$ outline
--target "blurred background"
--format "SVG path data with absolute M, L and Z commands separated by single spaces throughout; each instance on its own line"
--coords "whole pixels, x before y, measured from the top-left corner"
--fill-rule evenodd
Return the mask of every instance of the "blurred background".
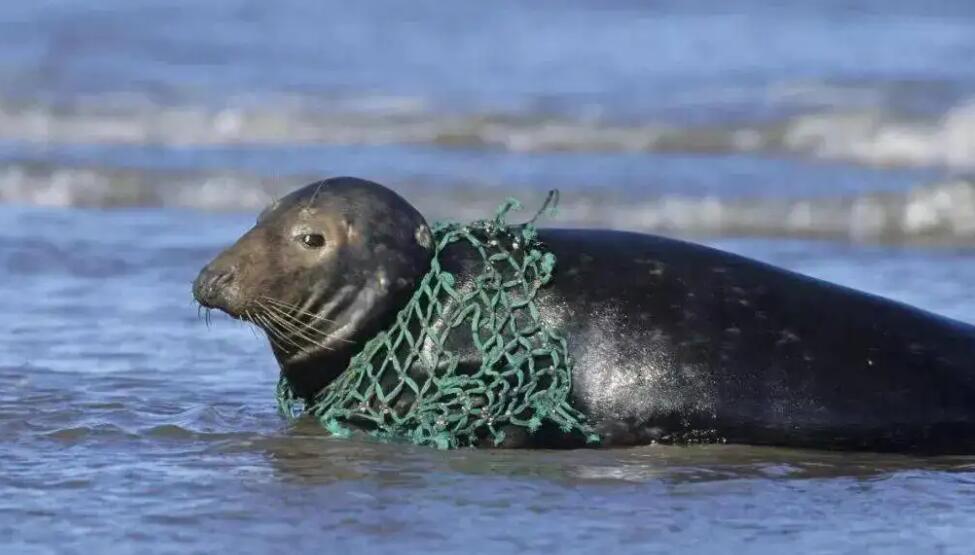
M 629 0 L 508 1 L 12 0 L 0 3 L 0 446 L 0 546 L 5 553 L 124 552 L 270 552 L 281 548 L 347 551 L 382 546 L 401 552 L 694 552 L 781 553 L 784 546 L 802 552 L 969 552 L 975 519 L 972 461 L 937 462 L 871 454 L 833 454 L 723 446 L 564 453 L 451 453 L 326 438 L 318 428 L 285 428 L 272 403 L 277 368 L 262 337 L 219 316 L 209 331 L 198 318 L 189 285 L 203 264 L 247 229 L 271 199 L 323 176 L 354 175 L 389 184 L 433 219 L 485 218 L 509 194 L 537 207 L 551 187 L 562 190 L 561 213 L 543 225 L 611 227 L 686 237 L 975 323 L 975 3 L 970 0 L 641 1 Z
M 477 216 L 511 191 L 530 201 L 547 187 L 564 190 L 564 225 L 594 225 L 689 234 L 819 237 L 863 241 L 934 242 L 963 245 L 975 243 L 975 7 L 969 2 L 838 1 L 784 2 L 449 2 L 332 2 L 217 0 L 202 2 L 52 1 L 3 3 L 0 19 L 0 201 L 59 206 L 134 206 L 254 211 L 282 192 L 321 176 L 352 174 L 395 186 L 434 216 Z

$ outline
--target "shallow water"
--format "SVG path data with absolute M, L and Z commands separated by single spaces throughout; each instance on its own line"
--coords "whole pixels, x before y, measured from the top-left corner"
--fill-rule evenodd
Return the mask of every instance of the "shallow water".
M 0 442 L 4 450 L 0 483 L 0 534 L 7 552 L 202 552 L 214 549 L 262 553 L 285 545 L 300 550 L 394 549 L 405 552 L 505 552 L 547 549 L 583 553 L 606 548 L 625 552 L 738 550 L 777 554 L 785 545 L 801 546 L 803 552 L 860 552 L 867 547 L 883 552 L 966 551 L 975 525 L 975 458 L 930 458 L 724 446 L 664 447 L 563 452 L 443 452 L 418 447 L 328 438 L 311 422 L 288 429 L 275 412 L 273 397 L 276 368 L 263 339 L 243 325 L 218 316 L 209 330 L 190 301 L 190 280 L 212 254 L 251 223 L 250 215 L 207 215 L 179 210 L 70 210 L 0 206 L 0 307 Z M 848 247 L 829 242 L 721 240 L 718 246 L 919 304 L 968 321 L 975 321 L 973 251 Z
M 58 0 L 0 5 L 0 201 L 66 206 L 170 206 L 207 209 L 255 210 L 296 183 L 324 175 L 347 174 L 377 179 L 409 190 L 436 186 L 423 208 L 448 215 L 487 188 L 505 192 L 554 188 L 587 192 L 587 203 L 567 196 L 572 223 L 684 233 L 743 234 L 975 245 L 975 76 L 970 62 L 975 49 L 975 5 L 965 0 L 931 3 L 818 0 L 791 5 L 761 2 L 636 3 L 625 1 L 460 3 L 379 1 L 358 7 L 341 2 L 218 0 L 191 2 Z
M 975 71 L 975 4 L 969 2 L 855 1 L 650 3 L 594 0 L 474 3 L 205 0 L 192 2 L 48 0 L 0 3 L 0 551 L 4 553 L 392 551 L 403 553 L 632 552 L 970 553 L 975 536 L 975 458 L 933 458 L 727 446 L 663 447 L 562 452 L 453 452 L 330 438 L 309 422 L 288 428 L 272 404 L 277 369 L 263 337 L 245 325 L 218 316 L 208 329 L 191 300 L 190 283 L 204 263 L 251 224 L 257 211 L 277 195 L 322 176 L 350 173 L 391 184 L 431 218 L 483 218 L 509 193 L 536 204 L 550 187 L 563 190 L 561 215 L 550 224 L 612 227 L 677 234 L 975 323 Z

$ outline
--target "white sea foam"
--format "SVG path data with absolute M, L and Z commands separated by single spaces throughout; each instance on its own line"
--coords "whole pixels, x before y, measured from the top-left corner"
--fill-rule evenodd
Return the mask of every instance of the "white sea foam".
M 576 151 L 605 152 L 682 152 L 791 154 L 870 165 L 915 167 L 938 166 L 967 170 L 975 168 L 975 99 L 948 110 L 940 119 L 912 120 L 875 112 L 825 111 L 797 116 L 772 124 L 713 128 L 679 127 L 652 123 L 625 125 L 597 121 L 543 118 L 517 118 L 492 115 L 442 115 L 413 110 L 351 110 L 325 113 L 308 109 L 298 104 L 283 104 L 275 110 L 240 107 L 208 111 L 201 107 L 174 107 L 122 104 L 113 109 L 100 105 L 58 109 L 0 103 L 0 140 L 53 144 L 159 144 L 189 146 L 241 144 L 319 144 L 352 145 L 409 144 L 449 147 L 488 148 L 522 152 Z
M 975 245 L 975 179 L 958 179 L 918 186 L 904 191 L 845 196 L 788 199 L 673 195 L 639 196 L 600 189 L 576 190 L 563 195 L 558 218 L 551 224 L 561 226 L 606 227 L 683 235 L 817 237 L 856 241 L 930 243 Z M 313 179 L 297 176 L 271 181 L 251 175 L 228 173 L 167 173 L 130 170 L 50 166 L 38 164 L 14 164 L 0 168 L 0 202 L 67 207 L 109 207 L 130 206 L 175 207 L 209 211 L 222 210 L 256 212 L 281 195 Z M 514 195 L 529 203 L 534 195 L 513 187 L 493 186 L 488 188 L 472 183 L 433 186 L 404 182 L 390 184 L 432 219 L 471 220 L 489 215 L 504 196 Z
M 785 150 L 812 154 L 822 158 L 846 160 L 874 165 L 907 166 L 942 166 L 962 168 L 975 168 L 975 101 L 951 109 L 940 120 L 932 122 L 916 121 L 911 122 L 895 120 L 879 114 L 864 113 L 856 114 L 822 114 L 799 117 L 785 127 L 781 144 Z

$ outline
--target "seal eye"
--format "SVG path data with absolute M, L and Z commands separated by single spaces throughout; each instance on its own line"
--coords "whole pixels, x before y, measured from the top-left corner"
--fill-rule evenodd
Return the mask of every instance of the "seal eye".
M 298 237 L 300 241 L 305 247 L 311 248 L 322 248 L 325 244 L 325 239 L 323 235 L 319 234 L 305 234 Z

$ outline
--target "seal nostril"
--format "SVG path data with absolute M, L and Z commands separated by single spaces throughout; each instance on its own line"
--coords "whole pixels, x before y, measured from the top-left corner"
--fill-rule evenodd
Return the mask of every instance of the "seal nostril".
M 223 287 L 228 285 L 234 280 L 235 274 L 232 270 L 228 270 L 218 275 L 212 282 L 212 287 Z
M 207 307 L 216 308 L 221 305 L 225 297 L 224 292 L 233 282 L 236 276 L 234 269 L 213 269 L 208 267 L 203 270 L 195 281 L 193 289 L 194 295 L 197 301 Z

